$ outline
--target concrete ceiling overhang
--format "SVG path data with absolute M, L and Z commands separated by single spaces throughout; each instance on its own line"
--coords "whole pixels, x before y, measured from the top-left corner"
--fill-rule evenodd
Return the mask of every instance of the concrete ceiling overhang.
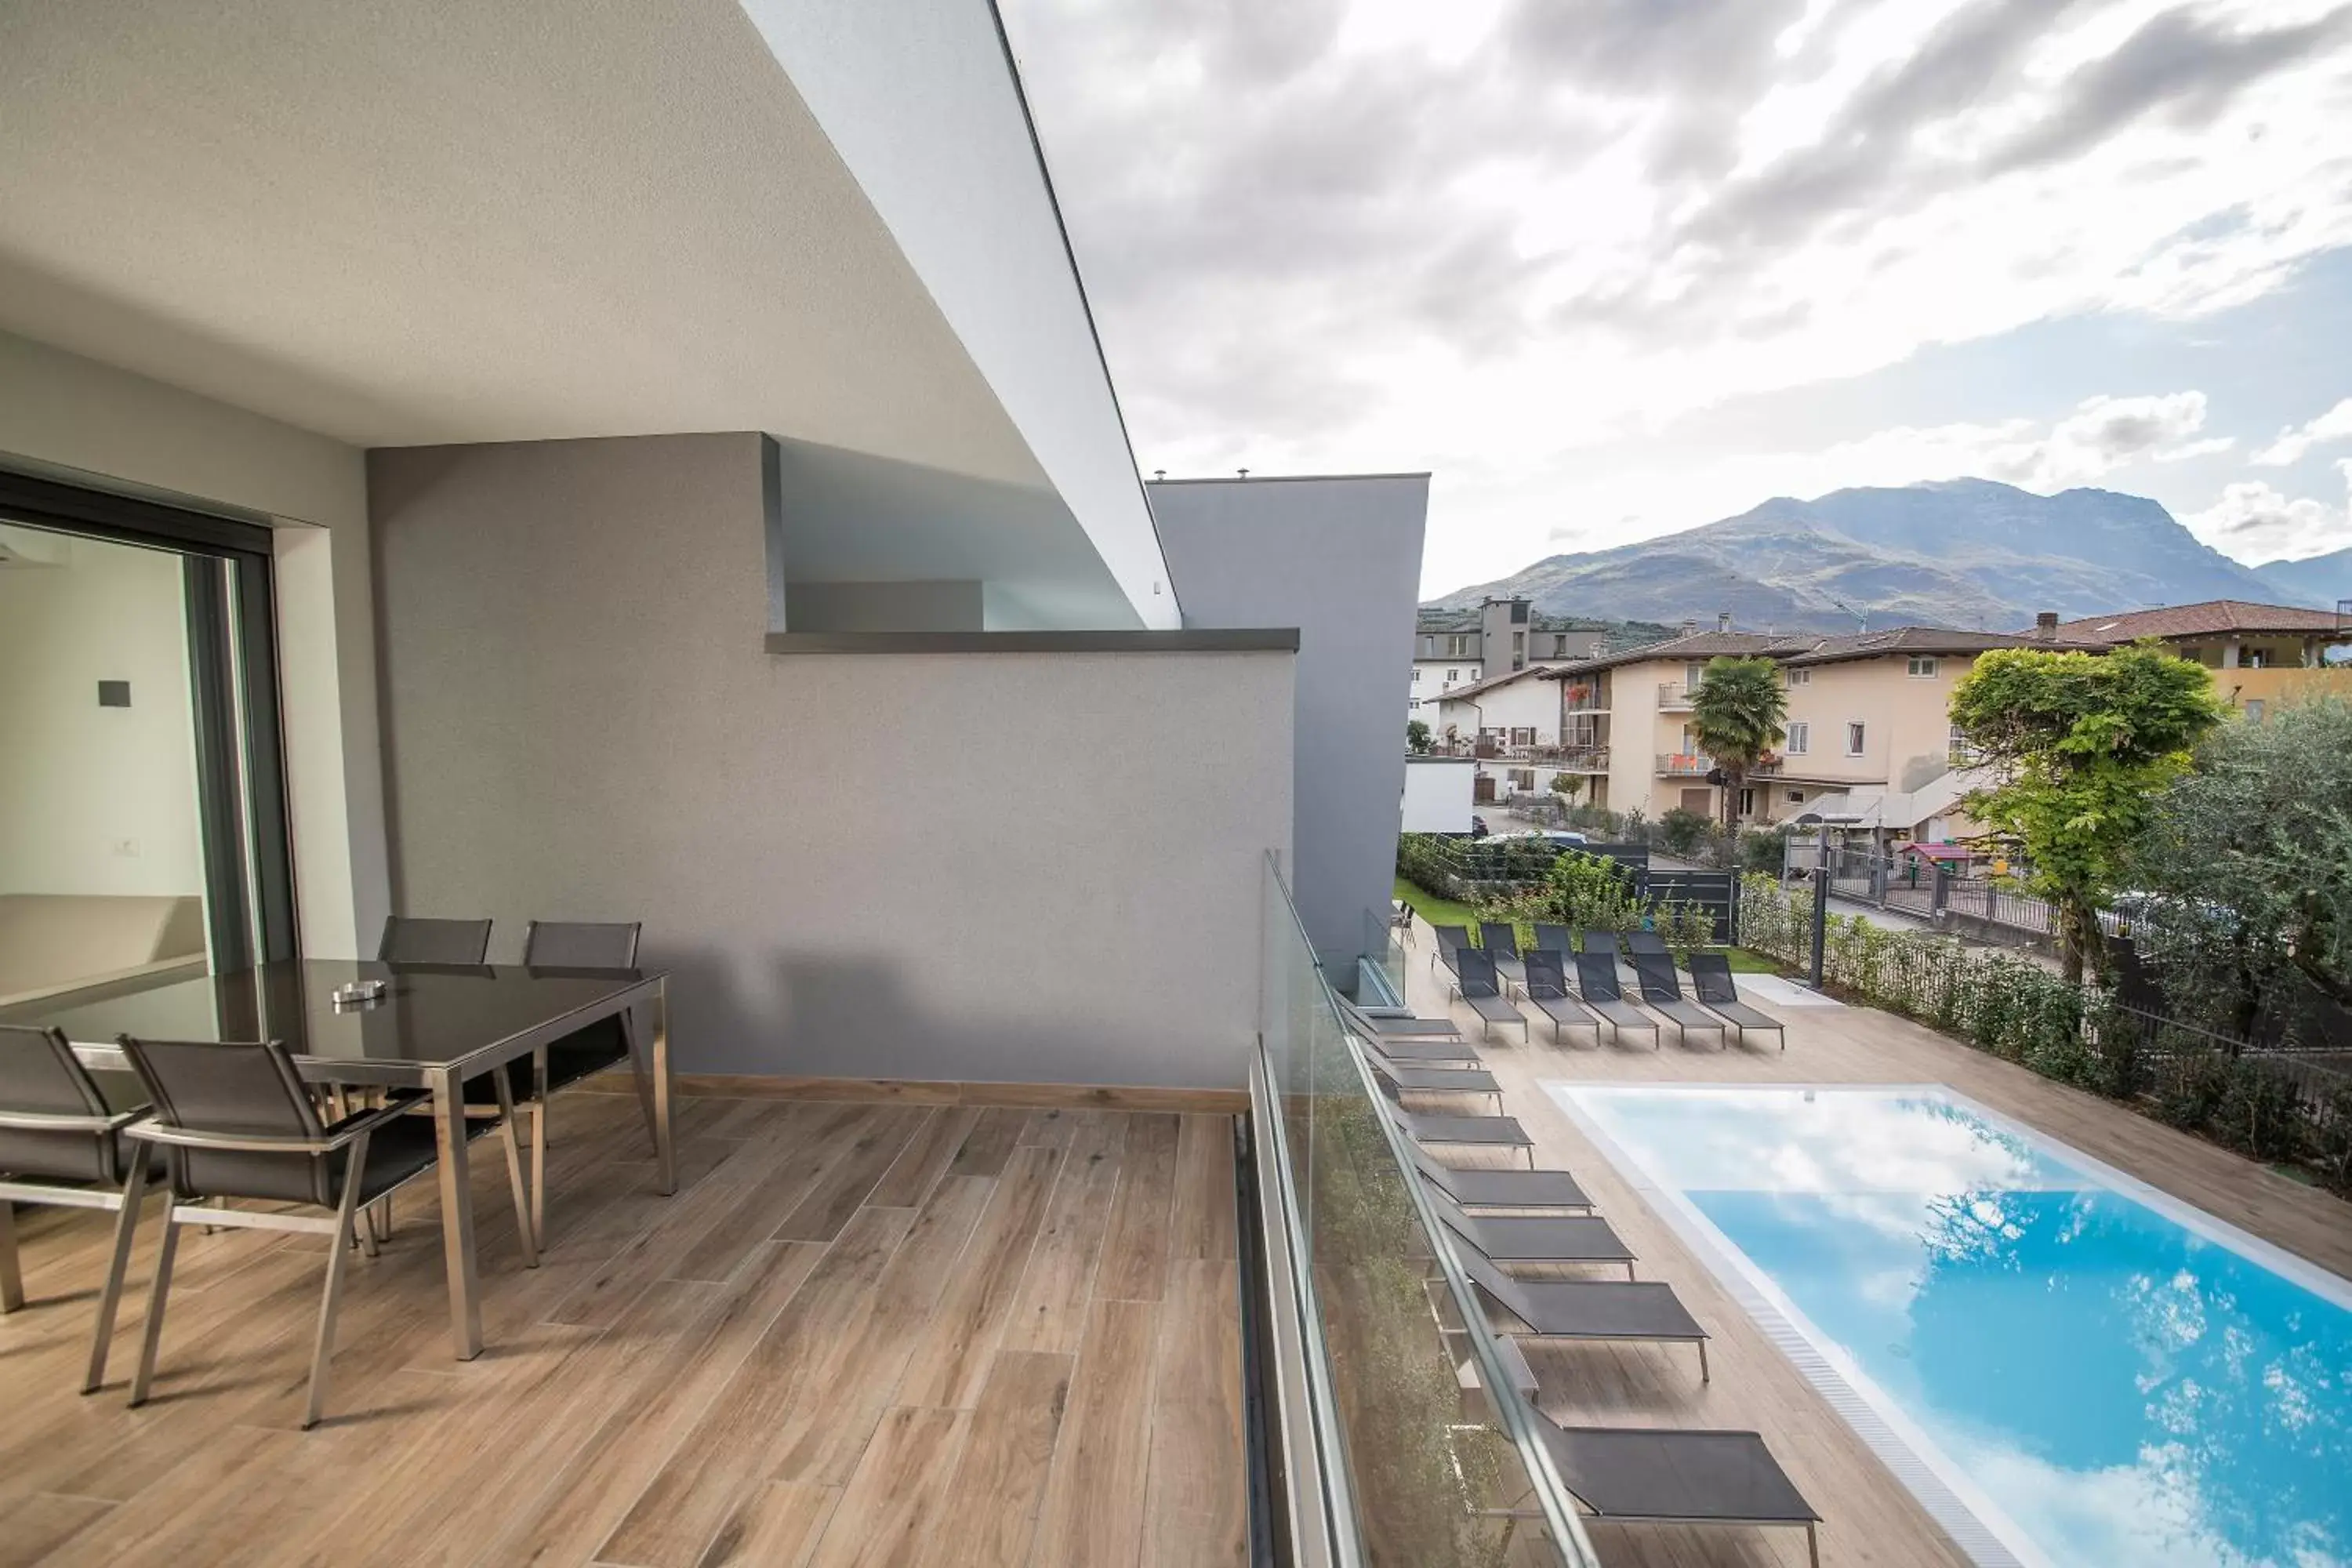
M 300 0 L 128 0 L 127 4 L 0 6 L 0 327 L 364 447 L 751 428 L 982 485 L 990 504 L 954 516 L 954 486 L 941 486 L 939 511 L 820 542 L 830 575 L 939 577 L 936 542 L 964 529 L 962 564 L 994 569 L 1090 625 L 1136 624 L 1138 586 L 1122 586 L 1069 500 L 760 31 L 732 0 L 516 5 L 432 0 L 367 8 Z M 993 135 L 1028 142 L 1017 100 Z M 1013 519 L 1000 563 L 985 535 Z M 981 0 L 908 0 L 935 10 Z

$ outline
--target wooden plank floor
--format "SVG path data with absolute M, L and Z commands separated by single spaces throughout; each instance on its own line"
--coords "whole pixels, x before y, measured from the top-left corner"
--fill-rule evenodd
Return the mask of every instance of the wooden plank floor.
M 153 1400 L 136 1412 L 122 1404 L 143 1318 L 143 1296 L 127 1300 L 106 1391 L 77 1393 L 109 1230 L 106 1215 L 32 1209 L 18 1221 L 30 1304 L 0 1322 L 0 1568 L 163 1559 L 175 1564 L 521 1563 L 709 1568 L 719 1564 L 1186 1564 L 1243 1562 L 1246 1530 L 1231 1121 L 1216 1115 L 778 1100 L 688 1100 L 678 1111 L 681 1191 L 656 1196 L 633 1096 L 587 1093 L 557 1101 L 546 1258 L 536 1271 L 519 1266 L 499 1162 L 475 1163 L 488 1350 L 470 1364 L 449 1359 L 437 1217 L 430 1194 L 404 1199 L 394 1243 L 349 1268 L 328 1423 L 306 1435 L 298 1426 L 323 1254 L 316 1238 L 246 1231 L 184 1235 Z M 133 1273 L 142 1287 L 155 1242 L 151 1218 Z
M 1549 1022 L 1537 1014 L 1530 1042 L 1502 1027 L 1479 1048 L 1505 1091 L 1504 1107 L 1534 1139 L 1538 1165 L 1572 1172 L 1639 1258 L 1642 1277 L 1669 1281 L 1711 1336 L 1712 1381 L 1699 1384 L 1687 1350 L 1634 1345 L 1529 1348 L 1547 1411 L 1568 1424 L 1754 1428 L 1825 1521 L 1819 1540 L 1823 1565 L 1964 1565 L 1967 1560 L 1882 1464 L 1776 1349 L 1539 1086 L 1543 1080 L 1942 1083 L 2330 1270 L 2352 1277 L 2352 1206 L 2225 1151 L 1874 1008 L 1767 1006 L 1787 1024 L 1788 1047 L 1679 1047 L 1669 1026 L 1662 1047 L 1591 1045 L 1591 1031 L 1570 1031 L 1566 1047 L 1551 1044 Z M 1630 1529 L 1592 1524 L 1592 1542 L 1611 1568 L 1801 1568 L 1807 1560 L 1802 1534 L 1787 1531 Z M 1480 1040 L 1480 1020 L 1464 1005 L 1447 1003 L 1444 971 L 1429 968 L 1432 932 L 1419 921 L 1407 957 L 1408 999 L 1422 1014 L 1453 1016 L 1470 1040 Z M 1490 1103 L 1415 1100 L 1431 1110 L 1489 1111 Z M 1504 1165 L 1517 1163 L 1445 1150 L 1448 1163 Z

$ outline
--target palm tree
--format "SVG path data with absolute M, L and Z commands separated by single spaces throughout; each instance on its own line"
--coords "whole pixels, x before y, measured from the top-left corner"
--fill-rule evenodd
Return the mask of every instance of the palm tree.
M 1727 830 L 1737 826 L 1739 794 L 1751 769 L 1785 738 L 1786 697 L 1776 663 L 1768 658 L 1716 658 L 1709 662 L 1693 696 L 1691 729 L 1696 744 L 1714 760 L 1724 776 L 1722 819 Z

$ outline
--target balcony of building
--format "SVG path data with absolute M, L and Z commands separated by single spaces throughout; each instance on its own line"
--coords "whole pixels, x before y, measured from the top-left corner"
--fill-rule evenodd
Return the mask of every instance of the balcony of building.
M 1691 688 L 1681 682 L 1661 682 L 1657 688 L 1657 710 L 1662 712 L 1689 712 L 1694 707 L 1694 694 Z
M 1656 753 L 1655 774 L 1662 777 L 1703 777 L 1718 766 L 1713 758 L 1704 753 L 1693 752 Z
M 1550 766 L 1561 771 L 1586 773 L 1606 773 L 1610 765 L 1610 749 L 1607 745 L 1552 743 L 1513 749 L 1511 759 L 1539 766 Z
M 1605 713 L 1610 710 L 1610 684 L 1605 679 L 1568 679 L 1562 682 L 1562 709 L 1565 713 Z

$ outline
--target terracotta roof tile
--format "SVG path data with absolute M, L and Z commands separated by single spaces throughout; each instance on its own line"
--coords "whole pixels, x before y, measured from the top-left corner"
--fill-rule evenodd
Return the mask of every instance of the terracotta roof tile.
M 2213 635 L 2230 632 L 2282 634 L 2337 633 L 2352 637 L 2352 629 L 2333 612 L 2231 600 L 2216 600 L 2196 604 L 2118 613 L 2061 623 L 2057 628 L 2058 637 L 2112 645 L 2126 643 L 2143 637 L 2171 638 Z

